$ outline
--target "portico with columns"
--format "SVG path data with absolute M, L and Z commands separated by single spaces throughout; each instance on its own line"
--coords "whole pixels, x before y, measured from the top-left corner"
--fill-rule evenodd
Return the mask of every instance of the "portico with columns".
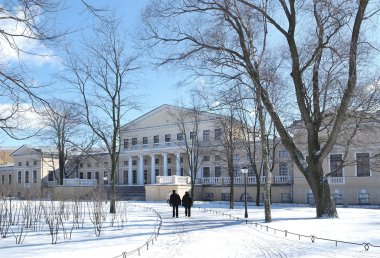
M 125 181 L 124 184 L 135 185 L 156 184 L 156 176 L 173 176 L 171 175 L 183 176 L 184 167 L 181 161 L 186 154 L 178 151 L 173 152 L 157 152 L 153 153 L 147 152 L 125 153 L 121 155 L 118 159 L 128 161 L 126 166 L 119 169 L 127 172 L 127 184 Z

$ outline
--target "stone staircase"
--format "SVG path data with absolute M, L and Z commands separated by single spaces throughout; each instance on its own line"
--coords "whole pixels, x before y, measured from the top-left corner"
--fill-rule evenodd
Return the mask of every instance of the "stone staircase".
M 128 200 L 141 201 L 145 201 L 145 186 L 123 185 L 116 185 L 115 188 L 117 200 Z M 103 188 L 104 193 L 108 196 L 108 200 L 111 195 L 111 186 L 106 184 Z

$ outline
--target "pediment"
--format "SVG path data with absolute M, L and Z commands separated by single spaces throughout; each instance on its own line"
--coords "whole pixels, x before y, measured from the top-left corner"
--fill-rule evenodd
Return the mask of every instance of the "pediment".
M 24 145 L 22 146 L 16 150 L 11 154 L 12 157 L 19 156 L 32 155 L 39 154 L 38 150 L 37 150 L 26 145 Z
M 186 123 L 190 123 L 194 121 L 191 114 L 192 111 L 189 109 L 179 107 L 165 104 L 147 113 L 127 124 L 122 128 L 125 130 L 131 131 L 145 128 L 149 128 L 167 126 L 178 125 L 180 120 Z M 217 115 L 205 112 L 202 112 L 199 116 L 199 121 L 216 120 Z

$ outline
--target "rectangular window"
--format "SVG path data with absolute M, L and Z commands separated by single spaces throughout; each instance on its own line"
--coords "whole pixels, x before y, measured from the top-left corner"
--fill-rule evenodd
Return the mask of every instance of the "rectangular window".
M 288 176 L 288 168 L 287 163 L 283 162 L 279 164 L 279 175 L 282 176 Z
M 137 160 L 132 160 L 132 165 L 136 166 L 137 164 Z
M 123 180 L 124 184 L 128 184 L 128 170 L 124 170 L 123 175 Z
M 143 144 L 148 144 L 148 137 L 143 137 Z
M 18 162 L 18 166 L 22 166 L 22 162 Z
M 222 198 L 221 196 L 222 201 L 230 201 L 230 193 L 222 193 Z
M 279 153 L 279 157 L 288 157 L 288 152 L 285 150 L 280 150 Z
M 83 172 L 80 172 L 79 174 L 79 178 L 82 179 L 84 179 L 84 175 Z
M 25 184 L 29 184 L 29 171 L 25 171 L 24 176 L 24 182 Z
M 37 160 L 34 160 L 33 163 L 34 166 L 38 165 L 37 164 Z
M 124 139 L 123 142 L 124 149 L 128 149 L 129 145 L 129 140 L 128 139 Z
M 22 184 L 21 183 L 22 178 L 21 171 L 18 171 L 18 179 L 17 180 L 18 184 Z
M 221 129 L 219 128 L 217 129 L 215 129 L 214 134 L 215 140 L 220 141 L 221 139 Z
M 248 175 L 246 176 L 255 176 L 254 171 L 252 167 L 253 166 L 248 166 Z
M 155 172 L 156 176 L 159 176 L 159 169 L 155 169 Z
M 92 177 L 92 173 L 91 172 L 87 172 L 87 179 L 91 179 Z
M 177 133 L 177 141 L 183 141 L 183 133 Z
M 220 161 L 221 159 L 221 155 L 215 155 L 215 161 Z
M 87 163 L 87 166 L 88 168 L 91 167 L 91 163 Z
M 183 163 L 183 157 L 181 155 L 180 159 L 180 163 Z
M 171 134 L 166 134 L 165 137 L 165 142 L 170 142 L 171 140 Z
M 207 161 L 205 162 L 210 161 L 210 156 L 206 155 L 208 156 L 204 156 L 203 159 L 203 161 Z
M 210 131 L 208 130 L 204 130 L 203 133 L 203 141 L 210 141 Z
M 132 138 L 132 146 L 137 145 L 137 138 Z
M 215 167 L 215 177 L 221 177 L 222 173 L 221 172 L 221 167 L 219 166 L 217 167 Z
M 99 184 L 99 172 L 95 172 L 95 179 L 97 180 L 97 184 Z
M 33 170 L 33 176 L 32 174 L 33 178 L 33 183 L 37 183 L 37 170 Z
M 80 163 L 79 166 L 81 168 L 83 168 L 83 163 Z
M 342 171 L 342 162 L 343 162 L 342 158 L 342 154 L 331 154 L 330 157 L 330 172 L 332 177 L 341 177 L 343 176 Z
M 4 185 L 5 181 L 5 175 L 2 175 L 2 185 Z
M 360 177 L 366 177 L 370 176 L 370 166 L 369 153 L 356 153 L 356 160 L 357 176 Z
M 29 166 L 29 161 L 26 161 L 26 164 L 24 165 Z
M 195 139 L 196 137 L 196 132 L 190 132 L 190 139 Z
M 240 160 L 240 155 L 238 154 L 234 154 L 233 156 L 234 160 L 238 160 L 236 161 Z
M 127 160 L 125 161 L 124 162 L 124 166 L 128 166 L 128 160 Z
M 169 167 L 168 170 L 168 176 L 172 176 L 172 171 Z
M 99 167 L 99 162 L 96 162 L 95 165 L 95 167 Z
M 167 158 L 168 164 L 171 164 L 171 158 Z
M 159 143 L 159 135 L 155 135 L 154 138 L 154 143 Z
M 132 178 L 133 184 L 137 184 L 137 172 L 138 171 L 134 170 L 132 172 Z
M 146 170 L 144 170 L 144 184 L 147 184 L 148 176 L 148 171 Z
M 370 194 L 368 193 L 359 193 L 358 196 L 358 204 L 364 204 L 369 205 L 370 203 Z
M 203 167 L 203 177 L 208 178 L 210 177 L 210 167 Z
M 8 184 L 12 184 L 12 175 L 8 175 Z
M 159 164 L 159 159 L 157 157 L 155 160 L 155 164 Z
M 54 181 L 54 178 L 53 171 L 48 171 L 48 181 L 50 182 Z
M 104 171 L 103 174 L 103 184 L 107 185 L 108 183 L 108 171 Z

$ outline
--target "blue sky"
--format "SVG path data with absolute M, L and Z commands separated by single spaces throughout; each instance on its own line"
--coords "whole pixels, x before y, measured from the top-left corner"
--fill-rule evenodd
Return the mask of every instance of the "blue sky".
M 182 72 L 171 69 L 162 68 L 155 70 L 151 64 L 150 57 L 142 53 L 140 63 L 145 67 L 136 73 L 134 82 L 138 89 L 138 94 L 142 96 L 141 101 L 142 110 L 131 112 L 127 118 L 128 122 L 157 107 L 163 104 L 176 104 L 178 99 L 186 95 L 186 90 L 177 88 L 176 83 L 183 79 Z M 27 42 L 24 46 L 33 47 L 35 52 L 48 54 L 49 56 L 44 58 L 33 56 L 24 56 L 23 60 L 29 69 L 30 76 L 39 83 L 55 81 L 53 85 L 43 89 L 43 96 L 64 98 L 69 96 L 74 98 L 78 95 L 69 94 L 68 85 L 62 82 L 58 79 L 57 74 L 62 67 L 60 63 L 61 58 L 61 52 L 55 48 L 42 45 L 37 43 L 32 45 Z M 65 36 L 69 42 L 76 42 L 82 34 L 86 34 L 86 26 L 91 21 L 84 12 L 84 7 L 79 0 L 69 0 L 65 3 L 65 7 L 62 12 L 57 13 L 55 22 L 56 26 L 62 30 L 75 31 L 80 30 Z M 126 30 L 130 35 L 134 35 L 140 22 L 140 13 L 148 0 L 114 0 L 110 1 L 98 0 L 88 0 L 87 2 L 99 8 L 107 6 L 115 10 L 117 14 L 123 18 L 126 25 Z M 3 136 L 0 142 L 0 146 L 18 146 L 27 143 L 38 145 L 45 145 L 36 138 L 31 140 L 16 141 L 5 135 L 1 134 Z M 136 50 L 132 47 L 137 41 L 131 37 L 131 44 L 130 49 L 131 53 Z M 64 40 L 61 41 L 58 47 L 63 47 Z

